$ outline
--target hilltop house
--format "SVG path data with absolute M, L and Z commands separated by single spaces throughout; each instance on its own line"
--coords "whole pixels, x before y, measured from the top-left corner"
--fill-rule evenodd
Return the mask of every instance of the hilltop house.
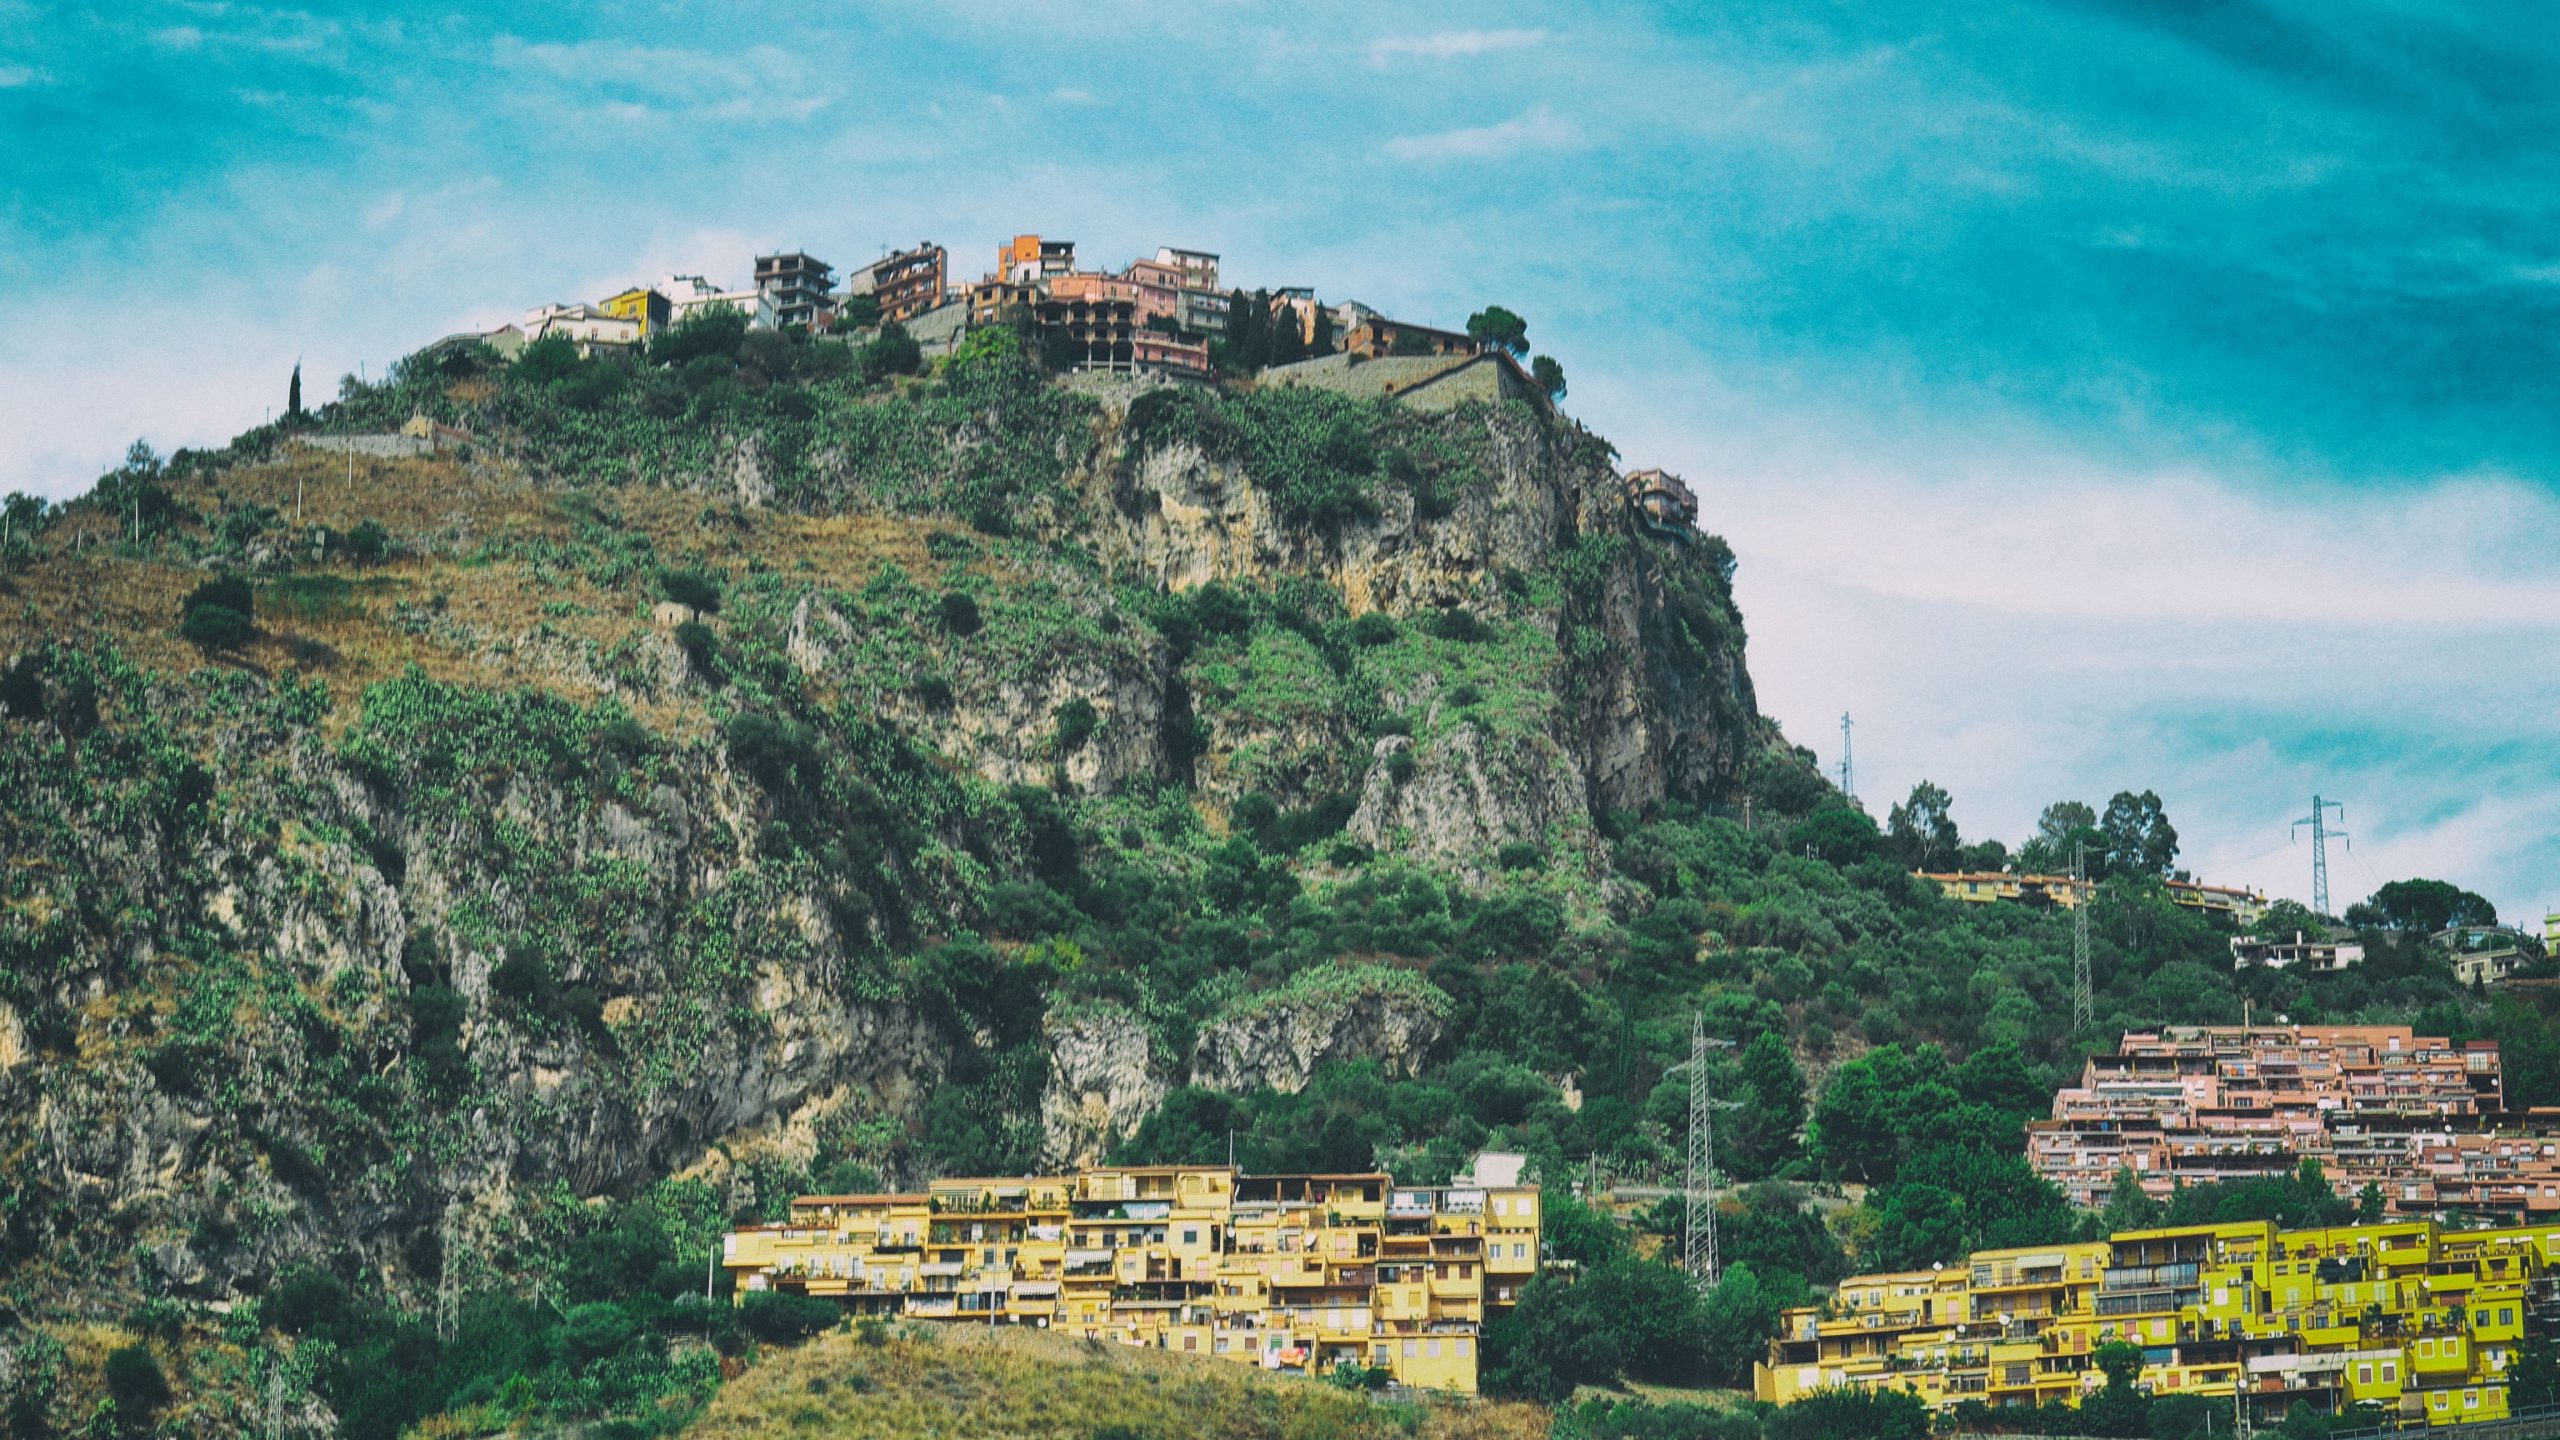
M 1627 501 L 1648 524 L 1658 529 L 1682 533 L 1694 530 L 1700 508 L 1695 494 L 1679 477 L 1658 467 L 1629 471 L 1623 479 Z
M 834 274 L 832 266 L 801 251 L 755 257 L 755 288 L 771 299 L 778 325 L 815 329 L 823 327 L 833 316 L 832 289 Z
M 636 287 L 619 293 L 600 302 L 598 308 L 608 314 L 639 321 L 643 338 L 661 331 L 672 322 L 673 306 L 668 297 L 656 289 L 648 287 Z
M 852 272 L 848 277 L 848 294 L 871 294 L 878 300 L 883 321 L 904 324 L 927 312 L 942 306 L 948 288 L 947 255 L 943 247 L 926 240 L 910 250 L 895 253 Z
M 1372 312 L 1342 336 L 1341 347 L 1345 352 L 1376 358 L 1409 355 L 1471 355 L 1483 348 L 1478 341 L 1464 333 L 1392 320 Z
M 555 335 L 575 343 L 581 355 L 592 355 L 596 350 L 638 346 L 643 338 L 643 321 L 632 316 L 611 314 L 594 305 L 554 303 L 529 310 L 520 328 L 528 344 Z
M 745 315 L 751 329 L 773 329 L 778 323 L 772 297 L 764 291 L 752 288 L 733 291 L 723 290 L 699 275 L 670 275 L 661 280 L 657 288 L 669 301 L 673 320 L 679 323 L 691 316 L 715 307 L 726 307 Z
M 2253 934 L 2235 936 L 2229 943 L 2236 968 L 2300 969 L 2320 973 L 2337 972 L 2365 959 L 2364 946 L 2357 940 L 2323 933 L 2315 936 L 2299 930 L 2288 936 L 2264 937 Z
M 1023 234 L 1000 245 L 995 277 L 1020 284 L 1035 284 L 1075 272 L 1074 241 L 1046 240 L 1035 234 Z

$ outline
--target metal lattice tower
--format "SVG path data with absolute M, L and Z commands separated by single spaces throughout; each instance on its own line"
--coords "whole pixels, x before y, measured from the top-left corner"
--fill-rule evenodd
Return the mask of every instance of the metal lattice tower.
M 2314 794 L 2310 815 L 2294 822 L 2288 835 L 2297 834 L 2304 825 L 2311 828 L 2313 840 L 2313 912 L 2323 918 L 2332 916 L 2325 847 L 2328 838 L 2348 839 L 2347 832 L 2328 827 L 2325 812 L 2334 809 L 2343 822 L 2343 806 L 2341 802 L 2326 801 Z
M 1710 1049 L 1728 1047 L 1731 1042 L 1707 1038 L 1702 1010 L 1694 1015 L 1690 1058 L 1686 1065 L 1689 1072 L 1689 1126 L 1687 1163 L 1683 1189 L 1685 1215 L 1684 1256 L 1687 1268 L 1702 1291 L 1714 1289 L 1721 1274 L 1716 1222 L 1713 1207 L 1714 1155 L 1714 1113 L 1720 1106 L 1713 1096 L 1708 1057 Z
M 2091 907 L 2091 890 L 2086 880 L 2085 842 L 2075 842 L 2074 867 L 2074 1034 L 2085 1031 L 2094 1017 L 2093 984 L 2089 934 L 2089 914 Z
M 440 1233 L 440 1258 L 436 1316 L 437 1333 L 440 1341 L 450 1344 L 457 1330 L 460 1299 L 460 1228 L 461 1206 L 459 1200 L 449 1199 L 443 1214 Z
M 1851 735 L 1853 723 L 1849 712 L 1844 712 L 1841 718 L 1841 728 L 1843 747 L 1840 765 L 1840 787 L 1844 795 L 1852 800 L 1856 799 L 1852 759 Z
M 285 1370 L 285 1358 L 280 1352 L 270 1351 L 266 1400 L 265 1440 L 283 1440 L 288 1391 Z

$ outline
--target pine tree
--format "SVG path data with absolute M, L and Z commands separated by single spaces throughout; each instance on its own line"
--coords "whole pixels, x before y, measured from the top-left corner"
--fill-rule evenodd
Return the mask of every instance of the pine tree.
M 287 411 L 287 419 L 297 419 L 303 414 L 300 366 L 298 360 L 293 369 L 289 385 Z

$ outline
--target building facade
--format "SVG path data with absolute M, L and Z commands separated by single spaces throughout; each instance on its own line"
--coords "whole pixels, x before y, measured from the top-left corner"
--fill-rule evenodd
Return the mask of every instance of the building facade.
M 2313 973 L 2333 973 L 2362 962 L 2366 955 L 2363 945 L 2352 937 L 2310 933 L 2298 930 L 2289 933 L 2263 936 L 2254 934 L 2236 936 L 2229 942 L 2235 968 L 2298 969 Z
M 2148 1194 L 2165 1198 L 2177 1185 L 2277 1177 L 2315 1159 L 2341 1194 L 2353 1196 L 2374 1184 L 2394 1213 L 2465 1214 L 2488 1218 L 2560 1217 L 2560 1113 L 2505 1111 L 2499 1053 L 2494 1041 L 2455 1043 L 2398 1026 L 2177 1027 L 2123 1035 L 2118 1052 L 2088 1060 L 2079 1084 L 2057 1091 L 2050 1118 L 2026 1124 L 2027 1156 L 2032 1167 L 2082 1207 L 2103 1204 L 2120 1171 L 2130 1171 Z
M 2072 909 L 2094 884 L 2068 876 L 2002 871 L 1914 872 L 1919 878 L 1935 883 L 1948 898 L 1970 903 L 2023 902 Z M 2264 913 L 2267 903 L 2265 895 L 2239 887 L 2217 886 L 2169 879 L 2163 883 L 2169 899 L 2180 907 L 2227 918 L 2240 930 L 2255 924 Z
M 2299 1401 L 2331 1413 L 2362 1403 L 2400 1421 L 2444 1425 L 2507 1415 L 2507 1374 L 2525 1337 L 2560 1323 L 2560 1229 L 2445 1230 L 2424 1220 L 2290 1231 L 2259 1221 L 2118 1233 L 2102 1243 L 1981 1252 L 1933 1270 L 1849 1277 L 1826 1305 L 1789 1310 L 1754 1378 L 1755 1397 L 1779 1405 L 1830 1387 L 1908 1389 L 1939 1409 L 1972 1400 L 1996 1407 L 2079 1402 L 2104 1385 L 2094 1352 L 2114 1341 L 2141 1347 L 2140 1385 L 2155 1394 L 2207 1395 L 2275 1424 Z
M 722 1257 L 740 1296 L 774 1290 L 835 1299 L 857 1312 L 983 1324 L 1029 1324 L 1104 1339 L 1314 1375 L 1350 1365 L 1385 1369 L 1403 1385 L 1473 1393 L 1484 1324 L 1510 1307 L 1539 1266 L 1539 1192 L 1524 1186 L 1401 1187 L 1384 1174 L 1254 1176 L 1224 1167 L 1109 1167 L 1054 1177 L 943 1180 L 921 1193 L 800 1197 L 785 1223 L 743 1229 L 726 1236 Z
M 947 253 L 942 247 L 926 240 L 911 250 L 895 253 L 859 270 L 849 279 L 849 288 L 856 293 L 870 293 L 878 300 L 883 321 L 902 324 L 943 305 L 949 287 Z
M 770 299 L 778 325 L 817 329 L 825 325 L 834 315 L 830 294 L 834 281 L 833 267 L 803 252 L 755 257 L 755 288 Z

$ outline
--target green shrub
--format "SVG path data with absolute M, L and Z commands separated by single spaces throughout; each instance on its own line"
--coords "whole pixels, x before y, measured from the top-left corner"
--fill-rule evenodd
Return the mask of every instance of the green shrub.
M 1438 613 L 1433 624 L 1434 633 L 1444 640 L 1465 643 L 1476 643 L 1488 638 L 1489 630 L 1471 610 L 1465 607 L 1455 607 Z
M 750 1293 L 740 1307 L 740 1319 L 748 1333 L 769 1344 L 793 1344 L 833 1327 L 844 1315 L 840 1306 L 829 1300 L 774 1291 Z
M 1479 704 L 1483 698 L 1481 688 L 1472 682 L 1460 682 L 1449 689 L 1446 694 L 1446 702 L 1451 709 L 1462 709 Z
M 180 636 L 204 650 L 232 649 L 247 642 L 254 632 L 254 591 L 248 580 L 227 575 L 199 583 L 181 602 Z
M 1365 647 L 1374 647 L 1391 643 L 1397 636 L 1397 627 L 1392 619 L 1383 612 L 1372 610 L 1364 613 L 1352 622 L 1349 631 L 1350 637 L 1355 644 Z
M 345 534 L 343 544 L 348 556 L 359 564 L 371 564 L 383 558 L 390 546 L 389 531 L 377 521 L 368 518 Z
M 1418 762 L 1410 747 L 1393 751 L 1386 759 L 1385 765 L 1390 778 L 1399 785 L 1410 782 L 1418 767 Z
M 253 623 L 247 615 L 218 605 L 202 605 L 185 612 L 179 628 L 180 637 L 204 650 L 212 651 L 236 649 L 251 639 L 254 633 Z
M 1526 870 L 1539 868 L 1545 859 L 1540 846 L 1526 842 L 1514 841 L 1501 844 L 1498 853 L 1498 863 L 1500 868 L 1506 871 Z
M 714 614 L 720 610 L 723 598 L 722 586 L 715 575 L 699 568 L 661 570 L 658 578 L 659 588 L 664 598 L 704 614 Z
M 911 691 L 927 709 L 939 712 L 949 710 L 954 702 L 954 691 L 949 681 L 937 676 L 929 676 L 918 679 L 911 687 Z
M 967 636 L 975 634 L 982 628 L 983 622 L 978 603 L 969 595 L 958 590 L 944 593 L 939 603 L 939 614 L 945 630 L 955 636 Z
M 130 1345 L 111 1350 L 105 1361 L 104 1376 L 108 1391 L 120 1412 L 142 1417 L 155 1413 L 170 1400 L 171 1392 L 159 1362 L 149 1349 L 140 1345 Z
M 1059 705 L 1054 712 L 1057 753 L 1062 756 L 1078 753 L 1099 728 L 1100 718 L 1095 706 L 1086 698 L 1077 696 Z

